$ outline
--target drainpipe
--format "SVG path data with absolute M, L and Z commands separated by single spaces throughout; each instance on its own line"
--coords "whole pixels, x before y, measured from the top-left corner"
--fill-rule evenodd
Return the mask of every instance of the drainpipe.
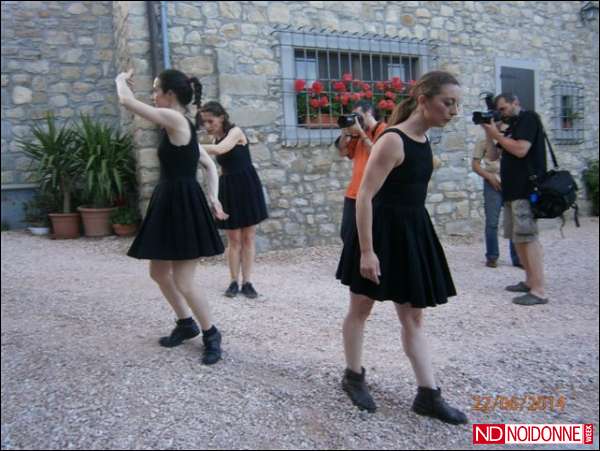
M 167 13 L 167 1 L 161 1 L 161 27 L 163 43 L 163 56 L 164 68 L 167 69 L 171 68 L 170 61 L 170 57 L 168 36 Z
M 154 13 L 153 1 L 145 1 L 149 27 L 152 71 L 153 79 L 158 75 L 160 69 L 159 66 L 159 62 L 158 47 L 156 41 L 158 35 L 158 31 L 156 17 Z

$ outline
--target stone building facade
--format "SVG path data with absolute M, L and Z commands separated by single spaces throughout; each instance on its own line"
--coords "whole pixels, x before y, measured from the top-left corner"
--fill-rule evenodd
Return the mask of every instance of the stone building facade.
M 332 130 L 303 136 L 290 111 L 289 88 L 298 66 L 293 54 L 326 43 L 328 52 L 383 53 L 382 48 L 421 49 L 412 53 L 421 70 L 440 68 L 455 72 L 462 84 L 464 97 L 461 116 L 444 130 L 433 132 L 434 152 L 444 163 L 431 180 L 428 207 L 441 234 L 470 235 L 480 230 L 483 220 L 482 181 L 470 170 L 471 150 L 483 131 L 471 123 L 470 112 L 485 108 L 479 94 L 483 91 L 499 92 L 508 87 L 532 92 L 529 101 L 541 115 L 563 165 L 579 177 L 589 159 L 598 158 L 598 20 L 587 21 L 579 14 L 585 2 L 393 2 L 255 1 L 234 2 L 154 2 L 152 13 L 160 25 L 154 38 L 161 60 L 167 51 L 171 66 L 198 77 L 204 85 L 204 100 L 219 100 L 249 137 L 253 159 L 264 184 L 271 215 L 259 228 L 258 243 L 261 250 L 337 243 L 344 193 L 352 166 L 331 150 Z M 149 102 L 153 76 L 151 33 L 147 2 L 2 2 L 2 218 L 30 187 L 26 161 L 19 155 L 14 138 L 25 132 L 31 120 L 39 119 L 50 108 L 65 120 L 85 111 L 107 121 L 117 121 L 134 133 L 142 206 L 147 200 L 158 177 L 156 127 L 118 108 L 113 81 L 118 72 L 134 67 L 137 96 Z M 565 126 L 561 113 L 568 107 L 577 111 L 577 127 Z M 167 46 L 161 45 L 161 3 L 165 3 Z M 300 35 L 306 44 L 300 50 Z

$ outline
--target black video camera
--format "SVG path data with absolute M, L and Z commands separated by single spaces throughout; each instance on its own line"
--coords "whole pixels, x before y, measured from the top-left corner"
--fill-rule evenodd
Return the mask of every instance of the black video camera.
M 356 113 L 351 113 L 351 114 L 339 116 L 337 123 L 338 123 L 339 128 L 347 128 L 352 126 L 356 123 L 357 119 L 360 127 L 364 129 L 364 122 L 363 118 L 360 114 Z
M 491 124 L 492 121 L 497 122 L 501 120 L 501 114 L 498 110 L 497 112 L 494 101 L 494 94 L 489 92 L 485 92 L 481 94 L 481 96 L 485 95 L 485 100 L 488 111 L 484 112 L 477 111 L 473 113 L 472 119 L 474 124 L 479 125 L 485 123 Z

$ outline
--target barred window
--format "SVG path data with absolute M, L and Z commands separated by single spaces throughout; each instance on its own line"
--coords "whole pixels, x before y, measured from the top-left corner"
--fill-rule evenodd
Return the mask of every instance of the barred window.
M 555 140 L 562 144 L 575 144 L 583 142 L 584 134 L 584 114 L 583 87 L 580 83 L 557 82 L 552 86 L 553 98 L 553 135 Z
M 284 117 L 282 142 L 288 146 L 329 144 L 338 136 L 337 121 L 338 115 L 350 113 L 357 101 L 369 100 L 378 108 L 384 119 L 407 94 L 412 83 L 428 70 L 432 53 L 431 44 L 424 40 L 392 38 L 385 36 L 319 32 L 312 30 L 278 30 L 282 65 L 282 88 L 284 107 Z

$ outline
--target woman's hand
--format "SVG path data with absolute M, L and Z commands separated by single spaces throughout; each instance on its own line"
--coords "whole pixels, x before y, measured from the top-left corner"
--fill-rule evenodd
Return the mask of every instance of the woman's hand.
M 213 216 L 215 219 L 223 221 L 229 218 L 229 215 L 224 212 L 221 204 L 220 201 L 215 199 L 211 203 L 211 209 Z
M 362 277 L 372 281 L 373 282 L 378 285 L 380 284 L 379 278 L 381 275 L 380 265 L 379 260 L 376 254 L 373 251 L 361 252 L 360 263 L 360 273 Z
M 115 83 L 126 82 L 129 87 L 132 88 L 133 86 L 133 69 L 129 69 L 127 72 L 123 72 L 116 76 Z

